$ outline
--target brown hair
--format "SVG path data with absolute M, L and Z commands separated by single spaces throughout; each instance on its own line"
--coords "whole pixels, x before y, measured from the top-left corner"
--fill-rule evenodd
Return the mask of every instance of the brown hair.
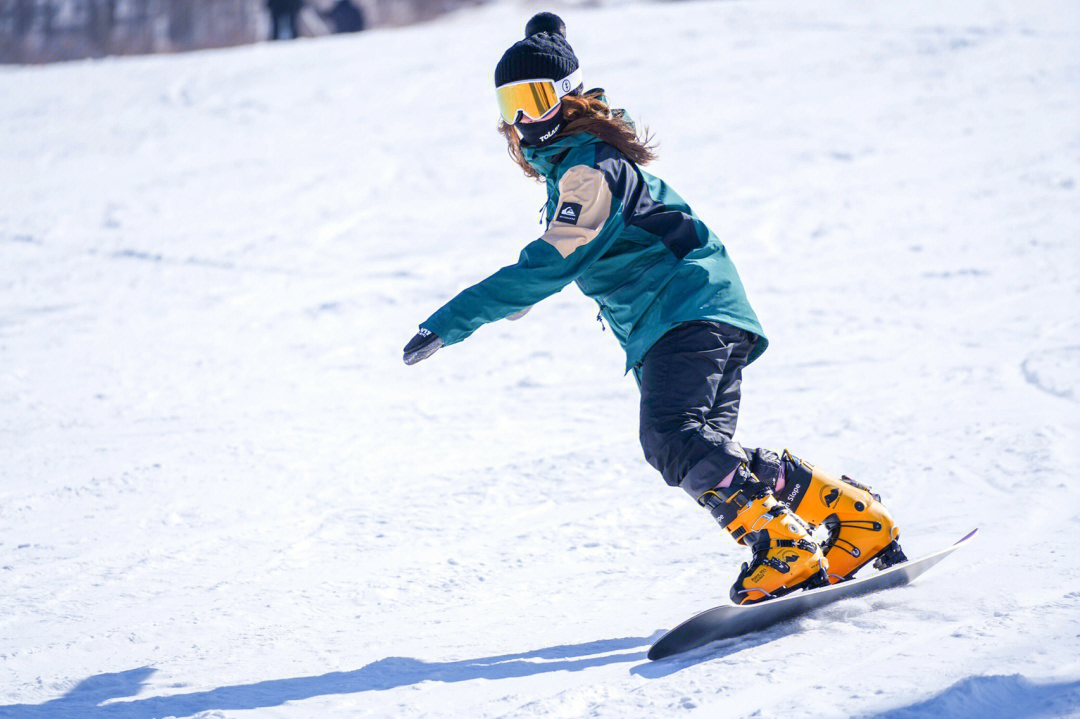
M 611 145 L 637 165 L 644 165 L 656 159 L 654 138 L 646 130 L 640 137 L 633 125 L 624 118 L 621 111 L 612 111 L 599 89 L 583 95 L 567 95 L 562 98 L 560 112 L 565 125 L 555 138 L 565 137 L 582 132 L 586 132 Z M 508 153 L 529 177 L 542 181 L 544 177 L 525 160 L 518 134 L 513 125 L 500 120 L 498 130 L 506 139 Z

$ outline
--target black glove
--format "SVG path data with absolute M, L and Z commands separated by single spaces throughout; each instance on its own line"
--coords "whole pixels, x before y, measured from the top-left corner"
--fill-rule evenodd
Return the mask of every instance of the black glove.
M 404 362 L 408 365 L 412 365 L 428 357 L 440 348 L 444 346 L 444 341 L 428 330 L 421 327 L 419 331 L 408 343 L 404 348 Z

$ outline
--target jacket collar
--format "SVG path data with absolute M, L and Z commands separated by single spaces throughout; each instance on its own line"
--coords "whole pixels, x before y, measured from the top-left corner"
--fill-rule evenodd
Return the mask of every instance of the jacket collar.
M 551 178 L 555 172 L 562 158 L 572 149 L 594 143 L 600 143 L 601 140 L 587 133 L 574 133 L 576 134 L 560 138 L 541 148 L 522 144 L 521 148 L 525 160 L 544 177 Z M 613 109 L 612 113 L 620 116 L 633 127 L 633 121 L 623 109 Z M 600 87 L 588 92 L 599 90 L 601 99 L 607 102 L 607 98 Z
M 522 145 L 521 150 L 526 161 L 543 176 L 548 177 L 552 176 L 563 156 L 572 149 L 594 143 L 600 143 L 599 139 L 587 133 L 582 132 L 557 139 L 549 144 L 541 147 Z

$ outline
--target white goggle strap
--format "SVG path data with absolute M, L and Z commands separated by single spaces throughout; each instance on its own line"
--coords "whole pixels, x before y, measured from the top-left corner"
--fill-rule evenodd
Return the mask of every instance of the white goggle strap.
M 583 77 L 581 69 L 579 68 L 567 76 L 560 80 L 554 82 L 555 89 L 557 97 L 561 99 L 564 96 L 570 93 L 583 84 Z

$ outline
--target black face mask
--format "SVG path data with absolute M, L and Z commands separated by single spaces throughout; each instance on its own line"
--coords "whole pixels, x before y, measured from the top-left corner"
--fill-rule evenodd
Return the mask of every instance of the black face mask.
M 553 141 L 562 125 L 561 113 L 557 111 L 553 117 L 543 121 L 530 123 L 518 122 L 515 126 L 521 135 L 522 143 L 534 147 L 542 147 Z

